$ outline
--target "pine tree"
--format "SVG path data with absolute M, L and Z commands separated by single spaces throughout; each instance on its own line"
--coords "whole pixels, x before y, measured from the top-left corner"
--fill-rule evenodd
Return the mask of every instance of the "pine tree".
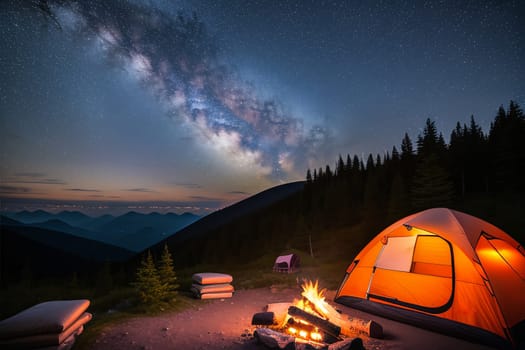
M 400 157 L 399 152 L 398 152 L 396 147 L 394 146 L 393 145 L 392 151 L 392 155 L 391 157 L 392 161 L 396 162 L 399 161 Z
M 466 191 L 465 186 L 465 167 L 467 150 L 466 146 L 467 132 L 466 128 L 462 128 L 459 122 L 457 122 L 456 127 L 452 132 L 450 138 L 449 155 L 451 168 L 453 177 L 455 181 L 456 187 L 456 192 L 461 194 L 462 198 L 464 196 Z
M 511 100 L 509 104 L 508 114 L 508 118 L 512 120 L 523 120 L 524 116 L 523 111 L 521 108 L 515 101 Z
M 523 142 L 525 135 L 525 117 L 519 105 L 511 100 L 507 113 L 501 106 L 496 117 L 492 124 L 488 138 L 492 162 L 491 167 L 493 182 L 497 189 L 511 193 L 516 191 L 525 192 L 525 187 L 522 179 L 525 177 L 525 142 Z
M 489 158 L 487 138 L 484 134 L 481 127 L 476 122 L 472 114 L 470 121 L 470 126 L 467 128 L 465 124 L 466 149 L 465 165 L 465 178 L 466 184 L 465 188 L 472 192 L 481 191 L 487 191 L 488 179 L 488 170 L 487 161 Z
M 383 159 L 382 164 L 384 165 L 388 164 L 391 160 L 390 152 L 388 151 L 383 155 Z
M 414 153 L 413 146 L 412 142 L 407 133 L 405 133 L 403 140 L 402 138 L 401 149 L 401 159 L 405 161 L 406 160 L 412 160 Z
M 326 165 L 325 170 L 325 175 L 328 180 L 331 178 L 332 178 L 333 174 L 329 166 L 330 165 Z
M 428 118 L 426 121 L 425 127 L 423 131 L 423 135 L 418 135 L 417 146 L 417 151 L 418 157 L 425 157 L 428 155 L 433 154 L 437 155 L 440 160 L 442 160 L 446 151 L 446 147 L 444 139 L 442 134 L 438 132 L 434 122 Z
M 352 172 L 354 172 L 356 174 L 360 172 L 360 170 L 363 170 L 362 166 L 361 168 L 361 163 L 357 155 L 354 155 L 352 163 Z
M 340 177 L 344 175 L 345 167 L 345 165 L 341 155 L 339 155 L 339 158 L 336 165 L 336 171 L 335 175 Z
M 156 268 L 150 251 L 148 250 L 146 257 L 142 259 L 140 267 L 137 269 L 136 280 L 133 284 L 137 291 L 141 302 L 148 304 L 157 304 L 165 295 L 165 289 L 162 284 L 158 272 Z
M 441 153 L 443 156 L 447 149 L 447 146 L 442 133 L 440 133 L 438 138 L 437 145 L 437 151 Z
M 375 167 L 374 160 L 372 154 L 369 154 L 366 165 L 366 170 L 368 173 L 372 171 Z
M 347 156 L 345 168 L 348 174 L 351 171 L 352 167 L 352 163 L 351 158 L 349 154 L 347 154 Z
M 310 169 L 307 169 L 306 178 L 306 180 L 307 184 L 311 184 L 313 180 L 312 179 L 312 175 Z
M 177 278 L 174 270 L 173 261 L 171 254 L 166 243 L 165 243 L 164 247 L 159 264 L 159 269 L 158 269 L 160 281 L 164 290 L 164 294 L 163 299 L 170 301 L 175 301 L 175 296 L 177 293 L 177 289 L 179 286 L 176 282 Z
M 401 142 L 400 168 L 402 180 L 403 180 L 404 187 L 408 192 L 410 189 L 415 170 L 416 164 L 414 151 L 412 142 L 410 138 L 406 132 Z

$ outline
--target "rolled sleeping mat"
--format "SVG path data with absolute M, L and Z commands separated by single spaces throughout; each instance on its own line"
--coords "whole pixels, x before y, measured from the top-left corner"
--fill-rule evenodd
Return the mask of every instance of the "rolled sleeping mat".
M 232 282 L 234 278 L 230 275 L 221 273 L 213 273 L 207 272 L 205 273 L 199 273 L 193 274 L 192 279 L 192 281 L 196 283 L 201 285 L 216 284 L 227 284 Z

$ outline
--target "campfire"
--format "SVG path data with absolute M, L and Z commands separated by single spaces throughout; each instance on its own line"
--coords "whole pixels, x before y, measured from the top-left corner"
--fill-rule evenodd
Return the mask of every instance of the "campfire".
M 276 303 L 267 305 L 265 312 L 253 314 L 252 324 L 258 327 L 254 334 L 261 342 L 271 347 L 286 348 L 290 343 L 299 344 L 307 344 L 312 348 L 323 348 L 332 343 L 330 349 L 347 349 L 354 340 L 363 341 L 357 336 L 364 335 L 378 338 L 382 336 L 382 327 L 374 321 L 367 321 L 350 317 L 339 312 L 326 302 L 325 289 L 319 290 L 318 281 L 303 281 L 301 297 L 290 303 Z

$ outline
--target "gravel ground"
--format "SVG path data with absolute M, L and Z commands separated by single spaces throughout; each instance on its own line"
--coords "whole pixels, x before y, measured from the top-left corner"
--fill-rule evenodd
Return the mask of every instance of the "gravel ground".
M 266 304 L 280 302 L 290 302 L 300 297 L 300 289 L 261 288 L 236 291 L 232 298 L 203 301 L 195 307 L 181 312 L 165 314 L 153 317 L 137 317 L 104 328 L 88 348 L 96 350 L 130 349 L 151 350 L 178 349 L 227 349 L 264 350 L 264 346 L 257 343 L 253 337 L 254 328 L 250 324 L 254 313 L 263 311 Z M 361 335 L 366 349 L 382 350 L 401 349 L 490 349 L 479 344 L 474 344 L 458 339 L 435 333 L 358 311 L 336 304 L 337 309 L 352 316 L 368 320 L 372 319 L 382 325 L 385 333 L 384 339 L 374 339 Z M 334 292 L 327 292 L 327 300 L 333 299 Z

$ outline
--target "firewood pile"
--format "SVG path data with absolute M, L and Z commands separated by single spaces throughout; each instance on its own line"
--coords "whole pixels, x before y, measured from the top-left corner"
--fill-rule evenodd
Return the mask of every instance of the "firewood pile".
M 253 314 L 252 324 L 258 328 L 254 331 L 254 337 L 261 343 L 271 348 L 286 349 L 304 349 L 353 350 L 364 349 L 362 340 L 359 336 L 366 336 L 376 338 L 381 338 L 383 334 L 382 326 L 375 322 L 350 317 L 339 312 L 325 301 L 324 290 L 318 291 L 318 282 L 307 281 L 303 285 L 302 298 L 291 303 L 281 303 L 269 304 L 264 312 Z

